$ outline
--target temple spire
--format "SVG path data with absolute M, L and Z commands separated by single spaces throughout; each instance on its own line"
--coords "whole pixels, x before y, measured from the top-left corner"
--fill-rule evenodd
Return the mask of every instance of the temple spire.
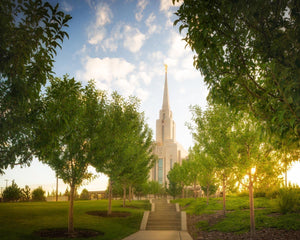
M 167 110 L 169 110 L 170 109 L 169 102 L 168 85 L 167 80 L 167 66 L 168 68 L 167 64 L 164 64 L 165 68 L 165 82 L 164 89 L 163 102 L 162 109 Z

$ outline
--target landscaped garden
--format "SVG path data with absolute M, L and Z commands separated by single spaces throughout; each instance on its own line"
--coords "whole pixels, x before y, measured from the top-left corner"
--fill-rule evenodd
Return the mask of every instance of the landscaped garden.
M 228 195 L 226 202 L 226 214 L 225 218 L 222 212 L 223 207 L 222 202 L 222 198 L 211 198 L 208 205 L 205 198 L 193 198 L 179 199 L 172 201 L 179 203 L 182 210 L 187 212 L 188 230 L 191 235 L 194 239 L 199 239 L 200 235 L 204 239 L 249 239 L 250 231 L 249 196 Z M 274 198 L 260 197 L 254 198 L 256 233 L 257 239 L 300 239 L 300 207 L 299 194 L 298 196 L 298 200 L 293 203 L 289 200 L 280 198 L 281 197 Z M 286 205 L 288 205 L 289 209 L 285 209 Z
M 68 214 L 69 202 L 19 202 L 15 203 L 0 203 L 0 240 L 27 239 L 51 239 L 48 237 L 41 237 L 41 234 L 47 235 L 47 229 L 51 229 L 51 234 L 54 232 L 53 229 L 65 229 L 67 232 L 68 222 Z M 100 200 L 96 201 L 75 201 L 74 216 L 74 225 L 75 229 L 82 229 L 91 230 L 90 233 L 99 235 L 88 239 L 121 239 L 139 230 L 144 210 L 150 210 L 150 203 L 147 201 L 134 201 L 126 203 L 126 208 L 122 208 L 122 201 L 114 200 L 112 204 L 113 213 L 120 212 L 124 212 L 129 213 L 129 216 L 121 216 L 104 217 L 87 214 L 86 212 L 107 211 L 108 200 Z M 83 236 L 75 239 L 85 239 Z M 66 239 L 63 237 L 60 239 Z

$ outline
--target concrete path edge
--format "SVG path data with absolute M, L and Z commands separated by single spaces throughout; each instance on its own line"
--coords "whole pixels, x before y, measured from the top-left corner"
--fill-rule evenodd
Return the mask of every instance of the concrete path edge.
M 140 226 L 140 230 L 146 230 L 146 228 L 147 224 L 150 211 L 145 211 L 143 215 L 142 221 Z

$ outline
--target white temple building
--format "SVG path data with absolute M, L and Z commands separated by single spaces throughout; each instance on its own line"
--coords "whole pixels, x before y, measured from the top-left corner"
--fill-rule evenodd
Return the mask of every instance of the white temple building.
M 153 167 L 150 172 L 150 180 L 158 181 L 161 185 L 162 184 L 168 183 L 167 175 L 170 170 L 176 162 L 180 164 L 185 160 L 189 153 L 176 141 L 176 127 L 175 123 L 173 119 L 172 112 L 170 109 L 168 88 L 167 75 L 167 65 L 165 65 L 165 81 L 162 108 L 159 113 L 159 119 L 156 120 L 156 141 L 154 149 L 154 154 L 158 155 L 158 160 Z

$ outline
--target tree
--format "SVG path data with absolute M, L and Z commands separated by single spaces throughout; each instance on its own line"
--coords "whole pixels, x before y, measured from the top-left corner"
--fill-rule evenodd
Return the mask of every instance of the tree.
M 199 159 L 209 157 L 211 161 L 215 162 L 210 166 L 206 166 L 210 169 L 207 173 L 207 177 L 211 175 L 212 168 L 214 168 L 218 177 L 222 183 L 223 199 L 223 214 L 226 215 L 226 195 L 227 183 L 234 169 L 234 160 L 236 156 L 234 154 L 232 140 L 230 133 L 234 122 L 236 121 L 236 113 L 229 108 L 225 106 L 214 104 L 209 101 L 209 106 L 204 112 L 197 106 L 193 106 L 191 109 L 193 116 L 194 125 L 190 124 L 189 127 L 193 133 L 193 137 L 197 144 L 197 154 L 203 154 Z M 203 170 L 205 171 L 205 165 Z
M 294 0 L 274 1 L 251 1 L 246 2 L 242 0 L 235 1 L 229 0 L 221 1 L 192 0 L 184 1 L 176 13 L 177 17 L 174 24 L 179 26 L 179 30 L 185 33 L 184 39 L 195 53 L 194 65 L 204 76 L 209 88 L 209 97 L 215 102 L 229 105 L 237 109 L 251 111 L 266 129 L 281 139 L 285 139 L 289 145 L 295 149 L 299 149 L 300 122 L 300 86 L 299 81 L 300 71 L 299 64 L 300 58 L 299 33 L 299 2 Z
M 96 126 L 96 132 L 102 137 L 98 137 L 93 143 L 97 157 L 92 160 L 92 164 L 96 168 L 98 172 L 103 172 L 109 176 L 109 196 L 108 215 L 111 214 L 111 194 L 112 182 L 118 182 L 123 184 L 124 193 L 126 191 L 126 187 L 132 185 L 134 181 L 140 181 L 139 175 L 147 176 L 152 164 L 153 155 L 151 150 L 152 136 L 150 129 L 145 123 L 143 114 L 138 112 L 138 107 L 139 105 L 137 99 L 132 97 L 125 99 L 115 92 L 111 95 L 111 101 L 107 105 L 104 114 L 103 122 Z M 124 194 L 124 201 L 127 194 Z
M 3 200 L 6 201 L 18 201 L 21 197 L 21 190 L 15 182 L 13 179 L 11 186 L 6 187 L 3 192 L 2 197 L 3 195 Z
M 98 108 L 94 109 L 90 109 L 88 103 L 98 101 L 100 106 L 102 95 L 95 90 L 94 82 L 90 82 L 84 89 L 80 83 L 65 75 L 63 79 L 55 78 L 51 80 L 51 85 L 47 88 L 45 97 L 43 99 L 44 106 L 38 126 L 36 146 L 38 150 L 39 157 L 55 171 L 57 176 L 70 186 L 69 220 L 68 223 L 68 232 L 71 236 L 74 231 L 73 215 L 74 197 L 76 188 L 82 184 L 83 180 L 91 178 L 92 174 L 87 171 L 90 160 L 89 155 L 91 137 L 95 136 L 88 134 L 92 131 L 91 118 L 98 120 Z
M 264 139 L 259 130 L 259 124 L 254 118 L 254 117 L 246 113 L 241 113 L 238 121 L 234 125 L 232 133 L 238 155 L 235 167 L 237 168 L 237 172 L 240 177 L 243 181 L 239 181 L 243 184 L 249 189 L 250 220 L 250 224 L 251 236 L 254 237 L 255 233 L 254 202 L 253 189 L 258 177 L 258 173 L 263 174 L 268 173 L 264 168 L 269 168 L 270 164 L 273 166 L 272 161 L 276 162 L 277 158 L 270 158 L 270 154 L 273 149 L 271 145 Z M 244 177 L 247 176 L 247 179 Z
M 41 186 L 37 188 L 32 191 L 32 200 L 35 201 L 45 201 L 45 192 L 42 188 Z
M 184 167 L 184 162 L 186 161 L 182 161 L 183 165 L 181 165 L 177 163 L 175 163 L 173 167 L 169 172 L 167 176 L 170 182 L 172 182 L 174 185 L 175 183 L 177 184 L 181 187 L 182 193 L 182 198 L 184 198 L 184 187 L 190 184 L 187 183 L 189 182 L 187 178 L 186 178 L 188 170 L 188 169 Z
M 90 199 L 88 190 L 84 188 L 81 193 L 80 195 L 80 199 L 83 200 L 89 200 Z
M 168 178 L 169 180 L 169 185 L 167 189 L 167 193 L 171 195 L 173 198 L 174 200 L 182 191 L 182 187 L 179 183 L 175 182 L 174 182 Z M 169 176 L 168 174 L 167 178 Z
M 22 201 L 29 201 L 31 197 L 31 190 L 28 185 L 25 185 L 25 186 L 26 187 L 21 189 L 21 194 L 22 196 L 21 197 Z
M 69 36 L 63 29 L 68 26 L 67 24 L 71 17 L 58 10 L 58 3 L 54 8 L 50 3 L 39 0 L 33 1 L 22 0 L 18 1 L 2 0 L 0 4 L 1 13 L 0 16 L 0 106 L 0 150 L 1 154 L 0 163 L 0 173 L 9 166 L 29 164 L 34 154 L 34 149 L 32 145 L 35 134 L 34 128 L 36 119 L 38 118 L 39 95 L 41 87 L 45 85 L 47 80 L 52 74 L 52 69 L 57 47 L 61 47 L 64 38 Z

